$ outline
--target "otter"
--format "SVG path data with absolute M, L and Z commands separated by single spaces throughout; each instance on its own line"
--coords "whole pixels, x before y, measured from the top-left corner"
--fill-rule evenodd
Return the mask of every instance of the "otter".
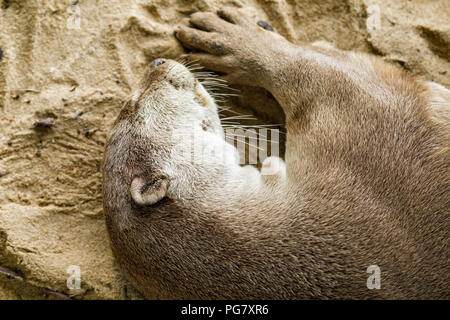
M 450 299 L 450 184 L 449 111 L 448 90 L 441 86 L 434 90 L 397 68 L 367 54 L 342 51 L 323 43 L 300 46 L 292 44 L 262 23 L 255 23 L 235 9 L 224 9 L 217 12 L 197 12 L 190 17 L 190 26 L 179 27 L 174 34 L 183 44 L 197 51 L 187 54 L 206 68 L 220 73 L 229 83 L 257 86 L 271 93 L 285 113 L 287 130 L 285 160 L 272 156 L 265 160 L 261 171 L 251 166 L 239 166 L 237 149 L 225 141 L 216 104 L 212 96 L 187 65 L 172 60 L 157 59 L 150 66 L 139 88 L 121 110 L 107 141 L 103 167 L 103 188 L 104 210 L 113 253 L 124 275 L 146 298 L 183 299 Z M 193 152 L 192 144 L 200 145 L 209 152 Z M 370 286 L 371 276 L 378 276 L 378 286 Z

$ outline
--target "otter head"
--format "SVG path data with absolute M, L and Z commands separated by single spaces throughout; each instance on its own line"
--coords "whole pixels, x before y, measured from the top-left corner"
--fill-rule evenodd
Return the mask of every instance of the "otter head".
M 145 121 L 144 126 L 140 129 L 163 129 L 164 131 L 174 129 L 184 129 L 189 130 L 201 128 L 202 130 L 212 132 L 221 135 L 222 131 L 218 114 L 217 105 L 212 97 L 201 83 L 189 69 L 184 65 L 175 61 L 161 58 L 158 58 L 152 62 L 150 67 L 141 84 L 139 89 L 135 91 L 132 97 L 131 103 L 134 107 L 135 117 Z
M 141 206 L 154 204 L 167 196 L 174 199 L 188 198 L 196 189 L 192 185 L 192 177 L 199 178 L 203 175 L 208 177 L 208 172 L 217 172 L 217 158 L 223 166 L 223 153 L 231 154 L 231 161 L 235 162 L 237 151 L 225 142 L 216 104 L 213 98 L 194 74 L 184 65 L 173 60 L 156 59 L 151 65 L 139 87 L 122 109 L 117 119 L 107 146 L 105 165 L 119 168 L 124 175 L 123 179 L 128 182 L 129 192 L 134 203 Z M 205 153 L 205 145 L 209 151 Z M 220 150 L 220 156 L 216 153 Z

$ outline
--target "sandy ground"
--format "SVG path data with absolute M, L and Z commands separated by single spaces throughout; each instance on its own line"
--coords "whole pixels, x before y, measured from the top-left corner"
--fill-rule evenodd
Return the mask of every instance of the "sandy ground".
M 348 0 L 344 1 L 324 0 L 218 1 L 82 0 L 78 1 L 0 0 L 0 299 L 57 299 L 69 297 L 80 299 L 117 299 L 140 298 L 139 294 L 122 278 L 111 255 L 102 212 L 101 181 L 100 167 L 107 133 L 122 104 L 127 98 L 149 62 L 158 57 L 175 58 L 184 51 L 173 37 L 173 28 L 194 11 L 212 10 L 225 6 L 243 7 L 255 21 L 262 19 L 272 24 L 279 33 L 298 44 L 318 40 L 326 40 L 345 50 L 357 50 L 374 53 L 427 80 L 433 80 L 450 87 L 450 7 L 447 0 Z M 79 266 L 81 273 L 81 289 L 67 289 L 68 266 Z M 253 100 L 249 90 L 243 90 L 243 96 L 236 99 L 234 106 L 246 106 Z M 282 117 L 277 110 L 263 119 L 268 121 Z M 42 129 L 33 125 L 45 119 Z M 50 128 L 45 127 L 46 121 L 54 122 Z

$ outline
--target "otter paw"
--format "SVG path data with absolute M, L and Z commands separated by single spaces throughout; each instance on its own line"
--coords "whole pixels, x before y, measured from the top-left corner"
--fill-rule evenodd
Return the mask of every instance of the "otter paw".
M 175 36 L 181 43 L 190 48 L 196 49 L 215 55 L 224 55 L 230 53 L 232 50 L 233 45 L 227 37 L 235 32 L 236 26 L 229 22 L 221 18 L 218 14 L 210 12 L 197 12 L 192 14 L 189 20 L 190 26 L 179 26 L 175 31 Z
M 275 156 L 272 156 L 267 158 L 263 161 L 261 171 L 261 175 L 266 177 L 275 176 L 278 178 L 284 178 L 286 175 L 286 165 L 284 161 L 280 158 Z
M 233 9 L 222 9 L 215 13 L 209 12 L 199 12 L 192 14 L 189 20 L 190 26 L 179 26 L 175 32 L 176 37 L 186 48 L 192 48 L 198 51 L 186 55 L 187 60 L 196 61 L 207 69 L 220 72 L 225 74 L 224 79 L 233 84 L 240 84 L 258 86 L 262 86 L 265 76 L 260 72 L 272 68 L 260 64 L 275 61 L 280 47 L 286 45 L 286 40 L 274 32 L 272 27 L 262 20 L 257 23 L 250 22 L 248 18 L 237 10 Z

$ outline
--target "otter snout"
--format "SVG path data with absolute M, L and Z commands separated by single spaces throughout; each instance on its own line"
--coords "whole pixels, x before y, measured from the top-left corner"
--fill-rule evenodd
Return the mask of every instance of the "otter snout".
M 182 89 L 193 90 L 196 81 L 195 78 L 188 68 L 187 68 L 182 64 L 177 62 L 170 59 L 162 58 L 157 58 L 150 63 L 150 67 L 147 85 L 149 87 L 155 83 L 162 82 L 168 83 L 177 89 Z
M 150 63 L 150 67 L 139 89 L 134 94 L 132 99 L 135 103 L 139 101 L 144 101 L 151 97 L 155 97 L 163 95 L 172 97 L 179 96 L 179 100 L 186 99 L 193 99 L 198 105 L 208 108 L 212 110 L 216 110 L 216 105 L 214 99 L 195 76 L 195 74 L 186 66 L 182 63 L 170 59 L 162 58 L 157 58 Z
M 152 66 L 156 67 L 163 64 L 168 60 L 164 58 L 158 58 L 156 59 L 152 62 Z

